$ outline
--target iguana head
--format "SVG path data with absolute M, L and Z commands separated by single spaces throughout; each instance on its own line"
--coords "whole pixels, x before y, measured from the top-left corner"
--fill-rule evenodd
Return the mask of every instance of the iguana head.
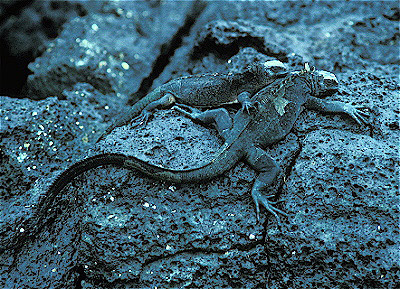
M 321 70 L 315 70 L 315 67 L 310 68 L 309 64 L 306 62 L 304 69 L 299 73 L 306 77 L 311 87 L 312 93 L 313 96 L 321 98 L 324 98 L 336 92 L 338 88 L 338 81 L 336 77 L 333 73 L 327 71 Z
M 262 64 L 265 72 L 270 75 L 279 74 L 287 72 L 287 68 L 286 67 L 281 61 L 277 60 L 270 60 L 268 61 L 267 61 Z
M 266 77 L 267 81 L 271 81 L 273 79 L 281 78 L 286 77 L 289 73 L 288 69 L 287 68 L 281 61 L 277 60 L 270 60 L 263 63 L 263 69 L 264 77 Z
M 270 82 L 272 77 L 273 78 L 278 78 L 286 76 L 288 73 L 287 67 L 280 61 L 278 60 L 271 60 L 263 62 L 265 61 L 256 62 L 250 65 L 250 70 L 256 75 L 260 77 L 265 79 L 266 82 Z

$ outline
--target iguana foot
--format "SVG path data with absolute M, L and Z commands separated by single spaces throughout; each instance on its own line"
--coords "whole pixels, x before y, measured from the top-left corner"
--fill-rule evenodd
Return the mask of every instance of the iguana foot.
M 257 222 L 261 221 L 260 220 L 260 205 L 261 205 L 268 211 L 272 214 L 273 214 L 277 221 L 279 228 L 281 224 L 280 218 L 278 214 L 285 215 L 287 218 L 288 214 L 281 210 L 273 206 L 275 204 L 279 202 L 274 202 L 267 199 L 274 196 L 270 195 L 271 196 L 265 196 L 261 194 L 261 193 L 257 191 L 253 191 L 252 194 L 253 199 L 255 203 L 256 209 L 256 214 Z
M 252 110 L 256 111 L 258 107 L 258 103 L 256 102 L 252 102 L 251 99 L 251 94 L 247 91 L 243 91 L 245 92 L 241 92 L 238 96 L 238 100 L 239 102 L 242 106 L 242 111 L 247 112 L 245 113 L 250 114 L 251 110 Z
M 148 121 L 149 121 L 152 114 L 151 112 L 144 110 L 143 110 L 140 115 L 133 119 L 132 122 L 132 123 L 136 123 L 131 127 L 135 128 L 142 125 L 147 125 Z
M 225 108 L 220 108 L 202 111 L 198 109 L 182 104 L 178 104 L 174 106 L 174 110 L 175 109 L 191 119 L 196 122 L 203 124 L 214 124 L 218 132 L 222 138 L 226 140 L 229 135 L 229 132 L 232 127 L 232 119 L 228 112 Z
M 361 110 L 369 107 L 361 106 L 354 106 L 350 104 L 345 104 L 343 108 L 344 112 L 347 114 L 352 118 L 360 125 L 367 124 L 368 122 L 365 118 L 365 117 L 369 117 L 369 114 Z
M 189 118 L 197 120 L 202 111 L 193 107 L 183 104 L 175 104 L 172 108 L 180 112 Z
M 244 102 L 243 100 L 242 106 L 242 110 L 248 114 L 252 113 L 250 112 L 252 111 L 256 111 L 258 109 L 258 105 L 257 101 L 256 103 L 250 102 L 252 101 L 245 100 Z

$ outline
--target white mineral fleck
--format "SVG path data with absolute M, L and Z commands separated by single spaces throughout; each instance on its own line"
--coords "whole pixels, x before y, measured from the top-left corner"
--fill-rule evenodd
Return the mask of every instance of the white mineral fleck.
M 123 61 L 121 65 L 123 69 L 128 70 L 130 66 L 129 65 L 128 63 L 124 62 Z
M 78 66 L 82 66 L 86 63 L 85 62 L 84 60 L 80 60 L 76 62 L 76 65 Z
M 20 153 L 18 157 L 17 158 L 18 162 L 20 162 L 20 163 L 24 161 L 27 157 L 27 154 L 25 153 Z
M 105 61 L 100 61 L 98 65 L 100 69 L 101 67 L 102 69 L 102 67 L 107 65 L 107 62 Z

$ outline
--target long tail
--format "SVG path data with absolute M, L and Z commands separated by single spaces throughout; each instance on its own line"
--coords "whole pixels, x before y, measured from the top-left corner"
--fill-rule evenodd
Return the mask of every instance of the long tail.
M 80 161 L 71 166 L 59 175 L 50 186 L 44 195 L 40 198 L 39 203 L 33 217 L 30 218 L 19 224 L 17 231 L 14 236 L 0 245 L 0 253 L 11 248 L 17 250 L 21 248 L 27 239 L 33 239 L 50 221 L 50 220 L 55 218 L 55 212 L 51 210 L 53 202 L 58 193 L 76 177 L 86 171 L 104 165 L 114 165 L 121 166 L 126 159 L 126 156 L 121 154 L 101 154 Z
M 101 166 L 110 165 L 119 166 L 123 166 L 125 159 L 126 161 L 127 156 L 120 154 L 108 154 L 106 153 L 93 156 L 82 160 L 74 164 L 68 168 L 57 177 L 48 189 L 46 196 L 49 197 L 54 197 L 54 195 L 60 191 L 77 176 L 91 169 Z
M 162 180 L 181 183 L 190 182 L 198 182 L 202 180 L 210 179 L 225 172 L 234 166 L 239 160 L 241 155 L 238 151 L 226 149 L 230 146 L 225 144 L 216 155 L 213 160 L 202 166 L 197 168 L 185 170 L 175 170 L 164 168 L 154 165 L 148 163 L 135 157 L 114 153 L 107 153 L 93 156 L 82 160 L 71 166 L 59 175 L 50 186 L 44 196 L 40 199 L 37 210 L 34 216 L 19 226 L 18 231 L 13 239 L 8 242 L 5 247 L 0 246 L 0 252 L 4 250 L 12 247 L 16 249 L 21 248 L 27 239 L 32 239 L 48 224 L 56 217 L 52 207 L 53 201 L 62 190 L 66 186 L 76 177 L 89 170 L 100 166 L 111 165 L 138 170 L 149 177 Z
M 86 171 L 100 166 L 111 165 L 132 169 L 136 169 L 143 173 L 149 177 L 161 180 L 182 183 L 193 182 L 197 182 L 215 177 L 222 174 L 234 166 L 239 160 L 241 156 L 237 151 L 227 149 L 225 144 L 212 160 L 204 165 L 196 168 L 183 170 L 174 170 L 150 164 L 136 157 L 115 153 L 105 153 L 86 158 L 74 164 L 67 169 L 56 178 L 47 191 L 46 197 L 54 197 L 58 193 L 76 177 Z
M 89 170 L 100 166 L 111 165 L 132 169 L 136 169 L 143 173 L 149 177 L 161 180 L 180 183 L 197 182 L 215 177 L 225 172 L 234 166 L 240 158 L 241 154 L 234 150 L 226 149 L 230 146 L 226 143 L 211 161 L 202 166 L 196 168 L 184 170 L 176 170 L 165 168 L 150 164 L 136 157 L 115 153 L 105 153 L 86 158 L 74 164 L 60 174 L 50 186 L 45 195 L 39 203 L 37 217 L 43 216 L 46 212 L 50 203 L 61 191 L 65 187 L 76 177 Z
M 196 168 L 183 170 L 176 170 L 164 168 L 158 166 L 152 165 L 137 158 L 129 156 L 127 156 L 124 163 L 124 167 L 136 169 L 150 177 L 157 179 L 173 182 L 184 183 L 193 182 L 197 182 L 213 178 L 222 174 L 233 167 L 238 162 L 241 157 L 241 154 L 234 150 L 225 149 L 223 146 L 213 159 L 204 165 Z

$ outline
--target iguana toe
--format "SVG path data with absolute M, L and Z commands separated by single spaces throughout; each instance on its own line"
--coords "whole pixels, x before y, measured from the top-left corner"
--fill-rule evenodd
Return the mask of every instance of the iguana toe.
M 369 113 L 361 110 L 366 108 L 368 107 L 360 106 L 354 106 L 350 104 L 343 104 L 343 112 L 347 114 L 360 125 L 367 124 L 368 124 L 368 122 L 365 117 L 369 117 Z
M 257 110 L 257 105 L 255 105 L 250 101 L 244 101 L 242 105 L 242 110 L 246 112 L 248 114 L 250 114 L 252 110 Z
M 278 226 L 281 227 L 281 223 L 280 218 L 278 214 L 285 215 L 287 218 L 288 214 L 281 210 L 273 206 L 275 204 L 279 202 L 275 202 L 268 200 L 269 199 L 267 198 L 272 196 L 265 197 L 267 196 L 263 196 L 260 192 L 253 192 L 252 194 L 254 202 L 255 202 L 256 210 L 256 215 L 258 223 L 260 220 L 260 205 L 261 205 L 274 216 L 277 221 Z
M 180 112 L 186 116 L 193 119 L 196 119 L 199 114 L 201 114 L 201 111 L 193 107 L 183 104 L 174 104 L 176 105 L 172 108 Z
M 140 115 L 132 120 L 133 123 L 137 122 L 131 127 L 135 128 L 142 125 L 146 126 L 149 120 L 150 120 L 151 114 L 150 112 L 143 110 Z

